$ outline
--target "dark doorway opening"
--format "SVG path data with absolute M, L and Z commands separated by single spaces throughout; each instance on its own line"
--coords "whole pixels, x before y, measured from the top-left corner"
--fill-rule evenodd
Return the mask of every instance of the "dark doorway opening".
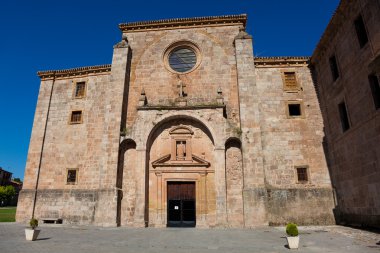
M 167 227 L 195 227 L 196 223 L 196 212 L 195 189 L 195 182 L 167 182 L 167 194 L 168 198 L 167 209 Z

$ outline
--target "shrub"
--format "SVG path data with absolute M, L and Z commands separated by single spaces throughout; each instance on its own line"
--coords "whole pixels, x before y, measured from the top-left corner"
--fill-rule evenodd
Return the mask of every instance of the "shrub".
M 32 218 L 29 223 L 33 230 L 34 229 L 38 226 L 38 220 L 34 218 Z
M 287 235 L 292 236 L 298 236 L 299 232 L 298 234 L 298 229 L 296 224 L 292 223 L 289 223 L 288 225 L 287 223 L 286 230 Z
M 0 206 L 3 205 L 8 205 L 9 202 L 16 196 L 16 192 L 13 186 L 9 185 L 7 186 L 0 186 Z

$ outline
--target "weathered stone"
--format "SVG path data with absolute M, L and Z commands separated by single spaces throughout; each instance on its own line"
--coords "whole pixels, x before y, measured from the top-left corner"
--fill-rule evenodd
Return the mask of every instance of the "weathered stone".
M 172 182 L 194 182 L 195 192 L 192 197 L 190 189 L 178 201 L 188 200 L 195 201 L 195 223 L 197 227 L 251 227 L 270 224 L 281 224 L 291 221 L 308 224 L 333 224 L 333 198 L 328 171 L 323 151 L 323 124 L 316 94 L 308 65 L 308 57 L 278 58 L 253 58 L 252 37 L 245 32 L 246 15 L 170 20 L 171 27 L 159 21 L 121 25 L 123 40 L 114 47 L 112 65 L 57 71 L 40 72 L 41 84 L 25 175 L 24 189 L 20 194 L 17 221 L 28 220 L 33 214 L 38 218 L 44 217 L 61 218 L 65 224 L 93 224 L 105 226 L 162 227 L 169 223 L 168 185 Z M 184 70 L 176 72 L 175 67 L 169 60 L 172 50 L 178 47 L 195 55 L 193 66 L 178 65 Z M 298 90 L 289 92 L 284 89 L 283 71 L 295 71 Z M 83 98 L 74 98 L 76 82 L 86 81 L 86 92 Z M 293 118 L 288 111 L 288 104 L 300 103 L 302 115 Z M 296 169 L 300 166 L 307 167 L 308 182 L 298 182 Z M 83 118 L 79 124 L 70 124 L 71 111 L 82 111 Z M 78 169 L 75 183 L 67 182 L 67 169 Z M 296 206 L 291 213 L 281 214 L 282 207 L 289 209 Z

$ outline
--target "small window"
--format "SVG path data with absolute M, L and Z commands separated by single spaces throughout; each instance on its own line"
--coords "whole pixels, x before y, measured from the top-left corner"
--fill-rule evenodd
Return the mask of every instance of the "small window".
M 77 98 L 81 98 L 85 96 L 85 92 L 86 84 L 85 82 L 77 82 L 75 86 L 75 90 L 74 97 Z
M 308 182 L 308 178 L 307 169 L 306 167 L 300 167 L 296 168 L 297 170 L 297 174 L 298 182 L 299 182 L 303 183 Z
M 339 71 L 335 55 L 333 55 L 329 60 L 331 72 L 332 73 L 333 81 L 336 81 L 339 77 Z
M 343 132 L 347 131 L 350 127 L 348 115 L 346 107 L 345 102 L 343 102 L 338 105 L 340 117 L 342 128 Z
M 366 30 L 362 16 L 360 15 L 354 22 L 355 28 L 359 43 L 360 47 L 361 48 L 362 48 L 367 44 L 368 40 L 368 38 Z
M 371 75 L 367 78 L 369 78 L 369 81 L 372 95 L 374 103 L 376 110 L 380 108 L 380 89 L 379 80 L 377 76 L 375 75 Z
M 299 103 L 291 103 L 289 104 L 288 105 L 288 115 L 291 117 L 300 117 L 302 114 L 301 108 L 301 104 Z
M 294 72 L 283 72 L 283 78 L 284 86 L 284 90 L 290 91 L 294 91 L 298 90 L 298 86 L 296 77 L 296 73 Z
M 66 183 L 69 184 L 77 184 L 78 173 L 78 169 L 67 169 L 67 178 Z
M 77 124 L 82 123 L 82 111 L 73 111 L 71 112 L 70 123 L 73 124 Z

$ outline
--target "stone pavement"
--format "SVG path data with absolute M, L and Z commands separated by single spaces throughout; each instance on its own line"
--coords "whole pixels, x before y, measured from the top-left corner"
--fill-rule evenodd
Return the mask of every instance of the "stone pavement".
M 72 227 L 60 225 L 42 225 L 39 240 L 32 242 L 25 241 L 24 225 L 15 223 L 0 223 L 0 253 L 20 252 L 25 253 L 31 252 L 36 253 L 52 252 L 56 253 L 65 252 L 89 252 L 93 253 L 100 252 L 131 252 L 135 253 L 142 252 L 158 252 L 162 253 L 181 252 L 261 252 L 271 253 L 278 252 L 293 252 L 287 248 L 284 229 L 269 227 L 250 229 L 205 229 L 183 228 L 167 228 L 163 229 L 149 228 L 104 228 L 85 226 L 87 227 Z M 363 253 L 380 252 L 380 234 L 339 226 L 330 226 L 326 227 L 300 227 L 300 248 L 297 252 L 328 252 L 341 253 L 358 252 Z

